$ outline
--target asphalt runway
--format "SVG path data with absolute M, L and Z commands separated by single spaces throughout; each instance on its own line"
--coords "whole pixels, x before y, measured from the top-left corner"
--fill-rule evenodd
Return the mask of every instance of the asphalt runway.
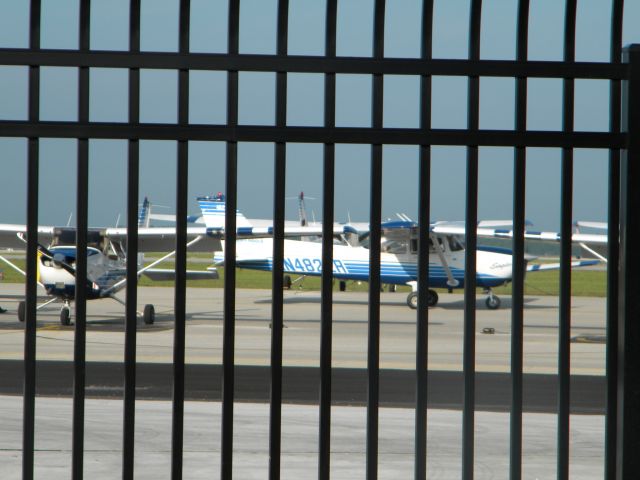
M 318 404 L 320 375 L 319 369 L 311 367 L 285 367 L 283 371 L 283 402 L 294 404 Z M 218 365 L 191 365 L 186 366 L 185 379 L 185 400 L 206 401 L 222 401 L 222 367 Z M 124 368 L 122 364 L 89 362 L 86 369 L 86 394 L 88 398 L 123 398 Z M 463 405 L 463 376 L 461 372 L 443 371 L 431 371 L 428 375 L 428 407 L 461 410 Z M 476 378 L 476 410 L 506 412 L 510 410 L 511 384 L 507 374 L 480 372 Z M 137 386 L 136 397 L 141 400 L 172 400 L 172 364 L 137 364 L 136 374 Z M 415 374 L 407 370 L 381 370 L 380 375 L 380 405 L 387 407 L 411 408 L 415 401 Z M 335 368 L 332 377 L 332 401 L 334 405 L 365 406 L 367 401 L 367 370 Z M 571 387 L 572 391 L 571 412 L 582 414 L 604 414 L 606 385 L 602 376 L 572 376 Z M 235 399 L 242 402 L 270 402 L 270 368 L 262 366 L 237 366 L 235 370 Z M 552 375 L 526 374 L 524 380 L 524 412 L 553 413 L 557 407 L 557 380 Z M 42 361 L 38 365 L 37 395 L 55 397 L 71 397 L 73 393 L 73 363 Z M 22 361 L 5 360 L 0 363 L 0 395 L 21 395 L 24 379 Z
M 318 398 L 320 292 L 284 291 L 284 401 L 294 403 L 316 403 Z M 187 399 L 219 400 L 221 379 L 223 289 L 189 288 L 187 294 Z M 236 295 L 236 399 L 240 401 L 269 401 L 269 385 L 271 291 L 238 289 Z M 336 404 L 359 405 L 366 401 L 367 377 L 367 294 L 358 292 L 335 292 L 334 297 L 333 351 L 333 399 Z M 572 411 L 579 413 L 602 413 L 604 408 L 605 300 L 598 298 L 573 298 L 572 303 Z M 382 405 L 410 407 L 414 400 L 414 382 L 416 314 L 405 305 L 406 293 L 386 293 L 382 293 L 380 360 L 381 372 L 380 391 Z M 525 410 L 535 412 L 552 412 L 556 409 L 558 316 L 557 297 L 527 297 L 525 309 Z M 463 323 L 462 294 L 443 294 L 438 306 L 429 310 L 429 404 L 434 407 L 459 409 L 462 401 L 462 353 Z M 477 409 L 502 412 L 509 409 L 510 389 L 509 369 L 511 312 L 509 299 L 504 296 L 501 310 L 489 311 L 484 306 L 484 296 L 478 296 L 476 340 Z M 88 302 L 87 363 L 87 392 L 90 397 L 113 398 L 122 395 L 124 345 L 123 308 L 114 301 L 101 300 Z M 139 288 L 139 302 L 155 304 L 157 314 L 156 323 L 151 326 L 140 324 L 137 337 L 138 391 L 139 398 L 170 399 L 173 350 L 173 290 L 168 288 Z M 74 326 L 63 327 L 58 324 L 58 308 L 39 311 L 37 337 L 38 395 L 66 396 L 71 393 Z M 9 310 L 0 316 L 0 394 L 20 394 L 22 387 L 23 326 L 17 320 L 15 299 L 24 287 L 20 285 L 0 284 L 0 304 Z

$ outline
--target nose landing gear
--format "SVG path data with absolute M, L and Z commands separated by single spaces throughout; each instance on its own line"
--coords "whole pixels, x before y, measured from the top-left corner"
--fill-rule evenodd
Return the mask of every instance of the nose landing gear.
M 70 325 L 70 303 L 67 301 L 65 301 L 63 306 L 60 311 L 60 321 L 61 325 L 66 326 Z

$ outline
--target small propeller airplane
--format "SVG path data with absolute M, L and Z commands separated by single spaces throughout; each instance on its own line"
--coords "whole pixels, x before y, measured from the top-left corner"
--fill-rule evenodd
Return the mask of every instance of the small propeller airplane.
M 37 281 L 52 298 L 36 308 L 40 309 L 55 302 L 61 302 L 60 321 L 64 326 L 70 323 L 71 302 L 75 299 L 76 271 L 76 229 L 71 227 L 38 226 L 38 240 Z M 88 232 L 87 259 L 88 299 L 110 298 L 121 304 L 125 304 L 115 294 L 126 286 L 127 243 L 127 227 L 90 228 Z M 175 255 L 176 227 L 151 227 L 150 203 L 145 197 L 138 221 L 138 240 L 137 277 L 144 275 L 154 280 L 170 280 L 175 278 L 175 270 L 154 268 L 159 264 Z M 213 252 L 222 250 L 221 242 L 225 235 L 224 227 L 209 228 L 203 225 L 187 226 L 187 249 L 191 252 Z M 20 249 L 25 247 L 27 230 L 25 225 L 0 224 L 0 248 Z M 265 220 L 262 227 L 250 227 L 246 224 L 238 224 L 237 239 L 272 237 L 274 228 Z M 301 226 L 297 224 L 285 227 L 285 236 L 319 235 L 322 231 L 321 227 Z M 207 279 L 218 278 L 218 272 L 213 266 L 205 270 L 187 270 L 187 279 Z M 155 307 L 148 303 L 139 314 L 145 323 L 150 324 L 155 321 Z M 143 253 L 148 252 L 168 252 L 148 265 L 143 266 Z M 26 277 L 26 272 L 1 254 L 0 260 Z M 18 306 L 19 321 L 25 321 L 26 302 L 21 301 Z M 333 232 L 337 235 L 349 231 L 348 227 L 340 226 Z M 167 216 L 159 220 L 175 221 L 175 216 Z M 216 224 L 224 223 L 224 212 Z M 191 224 L 195 219 L 187 218 Z
M 60 322 L 64 325 L 70 325 L 71 302 L 75 299 L 76 272 L 75 265 L 77 256 L 75 243 L 76 229 L 71 227 L 38 226 L 37 280 L 51 299 L 37 306 L 38 310 L 56 302 L 61 303 Z M 127 238 L 127 228 L 89 228 L 88 233 L 87 258 L 87 300 L 110 298 L 121 304 L 126 304 L 115 295 L 126 286 Z M 137 276 L 145 275 L 154 280 L 169 280 L 175 277 L 175 270 L 153 268 L 175 255 L 175 228 L 154 228 L 149 225 L 150 204 L 145 197 L 138 219 L 139 251 Z M 0 247 L 18 249 L 25 247 L 27 230 L 25 225 L 0 224 Z M 209 251 L 219 245 L 219 240 L 207 236 L 205 227 L 188 228 L 187 247 L 192 251 Z M 216 269 L 199 271 L 187 271 L 187 279 L 219 278 Z M 155 307 L 148 303 L 139 314 L 147 325 L 155 321 Z M 171 252 L 143 267 L 143 252 Z M 0 260 L 26 277 L 25 272 L 9 259 L 0 255 Z M 18 317 L 21 322 L 25 320 L 26 303 L 21 300 L 18 305 Z
M 417 308 L 417 283 L 418 223 L 407 220 L 384 222 L 382 226 L 381 282 L 386 284 L 407 285 L 413 290 L 407 295 L 406 304 L 413 309 Z M 462 240 L 464 233 L 464 225 L 458 222 L 436 222 L 430 225 L 429 242 L 429 286 L 428 305 L 432 307 L 438 304 L 438 294 L 434 288 L 456 289 L 464 287 L 465 246 Z M 480 246 L 477 251 L 476 280 L 477 286 L 483 288 L 487 296 L 485 302 L 488 309 L 498 309 L 502 300 L 492 292 L 492 288 L 509 283 L 512 279 L 512 253 L 506 248 Z M 369 281 L 369 251 L 366 245 L 368 240 L 366 235 L 360 235 L 360 245 L 356 246 L 345 244 L 333 246 L 333 275 L 335 279 L 346 280 Z M 284 274 L 320 276 L 322 272 L 322 245 L 316 242 L 284 239 Z M 273 271 L 273 238 L 260 238 L 236 241 L 236 265 L 240 268 L 267 271 Z M 199 197 L 198 200 L 207 228 L 211 230 L 222 229 L 224 225 L 225 205 L 223 194 L 211 197 Z M 487 228 L 492 222 L 481 222 L 477 228 L 480 236 L 507 238 L 509 230 Z M 560 264 L 527 264 L 526 272 L 560 269 Z M 241 213 L 237 211 L 237 224 L 244 229 L 251 229 L 250 223 Z M 572 261 L 573 268 L 597 264 L 598 260 Z M 222 265 L 224 261 L 224 249 L 214 252 L 214 264 Z M 344 234 L 354 234 L 362 231 L 345 227 Z

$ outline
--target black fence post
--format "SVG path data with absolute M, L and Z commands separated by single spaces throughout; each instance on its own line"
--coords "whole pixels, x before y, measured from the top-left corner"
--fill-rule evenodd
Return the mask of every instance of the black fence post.
M 622 115 L 622 130 L 627 133 L 627 144 L 622 157 L 621 179 L 619 291 L 619 318 L 618 343 L 619 347 L 618 368 L 618 382 L 617 479 L 637 478 L 640 468 L 640 391 L 640 351 L 638 347 L 640 340 L 640 297 L 637 293 L 640 289 L 640 275 L 636 267 L 640 264 L 640 250 L 637 246 L 640 241 L 640 216 L 636 213 L 640 207 L 640 190 L 637 185 L 640 180 L 640 45 L 632 45 L 624 49 L 624 60 L 628 65 L 628 78 L 623 84 Z

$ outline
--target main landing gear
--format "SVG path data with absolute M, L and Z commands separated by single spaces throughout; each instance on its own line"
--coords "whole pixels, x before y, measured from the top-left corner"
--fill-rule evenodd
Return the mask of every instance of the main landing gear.
M 407 305 L 412 309 L 417 309 L 418 303 L 418 292 L 413 290 L 407 297 Z M 435 290 L 429 289 L 428 292 L 427 303 L 428 307 L 432 307 L 436 306 L 439 298 L 437 293 Z
M 146 304 L 144 308 L 143 315 L 143 320 L 145 324 L 150 325 L 154 323 L 155 319 L 155 309 L 153 305 L 151 304 Z
M 486 307 L 490 310 L 496 310 L 501 306 L 501 301 L 499 297 L 494 294 L 491 289 L 486 289 L 485 292 L 487 295 L 485 302 Z M 412 309 L 417 309 L 418 303 L 418 292 L 413 290 L 407 297 L 407 305 Z M 428 307 L 434 307 L 438 302 L 438 295 L 436 291 L 430 289 L 428 292 L 428 296 L 427 303 Z
M 150 325 L 155 322 L 155 307 L 151 304 L 146 304 L 142 313 L 138 312 L 138 314 L 142 317 L 144 324 Z M 68 326 L 71 324 L 70 317 L 70 313 L 71 309 L 69 300 L 65 300 L 60 312 L 60 323 L 64 326 Z M 19 321 L 24 322 L 26 318 L 26 302 L 24 301 L 19 302 L 17 312 Z M 58 299 L 54 299 L 37 307 L 39 309 Z
M 485 301 L 485 304 L 487 308 L 491 310 L 495 310 L 499 308 L 501 304 L 501 300 L 498 296 L 494 295 L 491 289 L 486 289 L 484 293 L 488 295 Z
M 60 311 L 59 317 L 61 325 L 66 326 L 71 325 L 70 316 L 70 302 L 66 299 Z M 25 300 L 18 303 L 18 309 L 17 313 L 19 322 L 24 322 L 26 318 L 26 304 Z M 37 307 L 39 309 L 57 299 L 53 299 L 53 300 L 46 303 Z

